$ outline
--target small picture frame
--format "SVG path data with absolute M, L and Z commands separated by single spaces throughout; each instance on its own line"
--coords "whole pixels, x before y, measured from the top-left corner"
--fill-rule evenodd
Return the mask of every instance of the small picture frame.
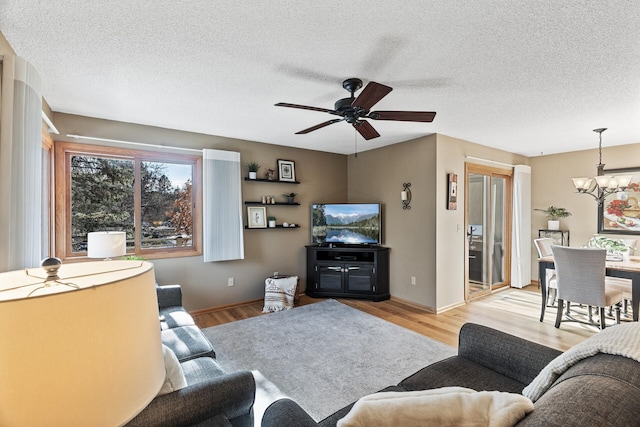
M 295 173 L 295 163 L 294 161 L 278 159 L 277 161 L 278 165 L 278 169 L 279 181 L 292 182 L 296 182 Z
M 266 211 L 266 207 L 256 207 L 248 206 L 247 209 L 247 220 L 248 228 L 267 228 Z

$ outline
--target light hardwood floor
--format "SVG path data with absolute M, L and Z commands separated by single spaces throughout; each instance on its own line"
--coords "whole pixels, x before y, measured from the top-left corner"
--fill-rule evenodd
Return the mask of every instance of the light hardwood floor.
M 544 322 L 539 322 L 540 306 L 540 292 L 535 286 L 529 286 L 521 290 L 508 288 L 440 314 L 433 314 L 399 301 L 389 300 L 380 302 L 352 299 L 336 299 L 340 302 L 449 345 L 456 347 L 460 328 L 464 323 L 471 322 L 484 325 L 536 342 L 564 351 L 598 332 L 595 327 L 576 323 L 562 323 L 559 330 L 554 327 L 556 312 L 555 308 L 547 308 Z M 203 328 L 261 315 L 262 301 L 195 314 L 194 318 L 198 326 Z M 302 295 L 296 306 L 315 303 L 323 300 Z

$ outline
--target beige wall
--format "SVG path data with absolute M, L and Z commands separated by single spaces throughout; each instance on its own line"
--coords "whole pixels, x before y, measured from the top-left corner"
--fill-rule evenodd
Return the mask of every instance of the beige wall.
M 570 230 L 570 246 L 580 246 L 585 245 L 590 237 L 597 232 L 597 205 L 593 198 L 587 195 L 577 194 L 570 178 L 583 176 L 590 177 L 595 176 L 598 159 L 598 149 L 593 149 L 566 153 L 534 157 L 529 160 L 532 167 L 532 208 L 546 208 L 551 205 L 567 208 L 573 215 L 560 220 L 561 228 Z M 606 169 L 614 169 L 640 166 L 640 143 L 635 144 L 603 148 L 602 157 Z M 537 237 L 538 229 L 546 228 L 546 216 L 541 212 L 534 211 L 532 215 L 532 236 Z M 532 247 L 532 278 L 537 281 L 537 265 L 535 248 Z M 619 234 L 619 238 L 629 238 Z
M 433 198 L 435 191 L 436 149 L 436 135 L 426 137 L 360 153 L 356 156 L 349 156 L 349 202 L 383 202 L 383 245 L 390 248 L 390 291 L 393 296 L 428 307 L 436 307 L 436 268 L 434 255 L 436 248 L 436 219 Z M 410 210 L 403 210 L 400 195 L 405 182 L 411 182 L 412 201 Z M 411 276 L 416 277 L 416 286 L 411 285 Z
M 528 158 L 438 134 L 369 151 L 349 157 L 349 202 L 380 201 L 384 203 L 384 245 L 390 247 L 390 287 L 392 296 L 418 304 L 436 311 L 441 311 L 464 302 L 465 243 L 464 214 L 464 204 L 465 190 L 464 179 L 466 155 L 509 164 L 528 164 Z M 458 173 L 458 210 L 446 210 L 448 173 Z M 403 182 L 411 182 L 412 200 L 412 210 L 402 210 L 400 196 Z M 416 285 L 411 285 L 411 276 L 416 277 Z
M 529 158 L 439 134 L 437 138 L 437 193 L 433 202 L 436 208 L 436 216 L 437 228 L 436 232 L 437 250 L 434 255 L 436 259 L 437 307 L 438 311 L 460 304 L 464 299 L 464 275 L 466 264 L 465 244 L 466 240 L 465 225 L 465 208 L 464 203 L 466 191 L 465 178 L 465 163 L 480 163 L 476 160 L 468 160 L 467 156 L 508 164 L 529 164 Z M 447 193 L 448 173 L 456 173 L 458 177 L 458 210 L 448 210 L 446 205 Z M 487 165 L 500 167 L 490 163 Z
M 198 149 L 207 148 L 237 151 L 241 153 L 242 162 L 257 161 L 262 167 L 259 172 L 260 177 L 268 167 L 275 168 L 278 159 L 295 160 L 296 177 L 300 185 L 250 182 L 242 181 L 243 200 L 258 200 L 262 194 L 271 194 L 277 197 L 286 192 L 298 192 L 296 199 L 302 205 L 298 207 L 268 207 L 268 214 L 276 216 L 278 224 L 284 221 L 301 224 L 301 229 L 245 230 L 245 260 L 203 263 L 202 257 L 192 257 L 154 260 L 157 280 L 160 284 L 177 283 L 183 285 L 185 306 L 189 311 L 256 300 L 264 297 L 264 279 L 275 272 L 300 276 L 302 290 L 306 284 L 306 270 L 305 245 L 309 244 L 310 204 L 318 201 L 331 202 L 347 200 L 347 156 L 198 134 L 58 113 L 54 113 L 54 123 L 62 133 L 54 139 L 68 141 L 79 141 L 64 135 L 71 134 Z M 235 287 L 227 287 L 227 280 L 230 276 L 235 279 Z
M 4 35 L 0 32 L 0 55 L 9 54 L 13 55 L 17 54 L 15 52 L 6 39 Z

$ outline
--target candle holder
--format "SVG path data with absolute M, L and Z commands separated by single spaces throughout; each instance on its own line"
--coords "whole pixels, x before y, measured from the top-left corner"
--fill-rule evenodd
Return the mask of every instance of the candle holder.
M 403 191 L 401 192 L 401 196 L 402 206 L 403 210 L 407 210 L 411 209 L 410 203 L 411 203 L 412 196 L 410 188 L 411 184 L 412 183 L 403 183 Z

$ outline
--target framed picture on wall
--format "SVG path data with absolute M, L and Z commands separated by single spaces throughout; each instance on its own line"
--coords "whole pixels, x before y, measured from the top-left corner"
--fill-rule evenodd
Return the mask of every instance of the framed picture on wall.
M 457 174 L 453 173 L 448 173 L 448 189 L 447 210 L 457 210 Z
M 253 207 L 249 206 L 247 208 L 248 228 L 267 228 L 266 211 L 266 207 Z
M 606 196 L 602 205 L 598 207 L 598 233 L 625 234 L 640 235 L 640 167 L 632 168 L 604 170 L 605 175 L 632 175 L 631 182 L 624 192 L 618 192 Z
M 295 162 L 288 160 L 283 160 L 279 159 L 278 161 L 277 159 L 278 167 L 279 181 L 296 182 L 295 173 Z

